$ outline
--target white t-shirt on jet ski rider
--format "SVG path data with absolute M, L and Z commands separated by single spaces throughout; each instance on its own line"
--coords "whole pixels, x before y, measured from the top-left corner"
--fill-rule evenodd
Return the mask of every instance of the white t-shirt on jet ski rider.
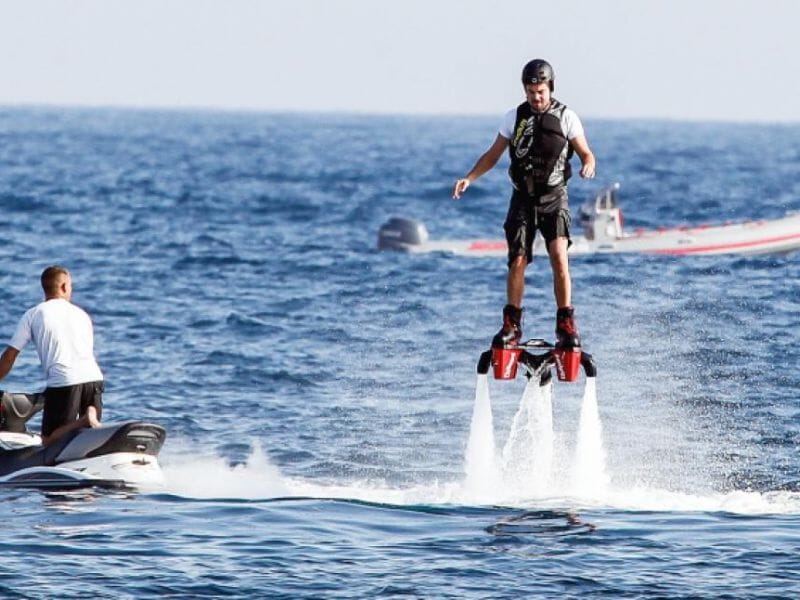
M 21 351 L 32 339 L 40 359 L 48 387 L 61 387 L 103 380 L 103 376 L 94 356 L 93 337 L 93 327 L 89 315 L 83 310 L 65 299 L 51 299 L 41 303 L 25 312 L 9 345 Z

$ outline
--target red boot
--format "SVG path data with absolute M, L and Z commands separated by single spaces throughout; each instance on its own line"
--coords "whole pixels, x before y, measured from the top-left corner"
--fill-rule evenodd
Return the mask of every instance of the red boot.
M 502 347 L 508 345 L 517 345 L 521 339 L 522 335 L 522 331 L 521 324 L 523 309 L 509 304 L 503 308 L 503 325 L 501 329 L 494 338 L 492 344 L 495 347 Z
M 556 346 L 563 348 L 572 348 L 581 346 L 581 341 L 577 326 L 574 317 L 574 308 L 571 306 L 567 307 L 558 308 L 556 320 Z

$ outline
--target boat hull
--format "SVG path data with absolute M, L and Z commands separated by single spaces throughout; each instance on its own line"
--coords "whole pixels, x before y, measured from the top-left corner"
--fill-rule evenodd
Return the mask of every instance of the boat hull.
M 779 219 L 710 226 L 686 227 L 656 230 L 640 230 L 617 237 L 600 240 L 589 239 L 585 236 L 575 236 L 569 253 L 576 256 L 607 253 L 636 253 L 670 255 L 715 255 L 730 254 L 751 255 L 792 252 L 800 249 L 800 214 L 792 214 Z M 425 241 L 415 244 L 408 244 L 402 249 L 412 253 L 442 252 L 465 256 L 507 256 L 507 246 L 504 240 L 477 239 L 473 240 Z M 540 237 L 534 247 L 534 255 L 546 256 L 546 250 Z

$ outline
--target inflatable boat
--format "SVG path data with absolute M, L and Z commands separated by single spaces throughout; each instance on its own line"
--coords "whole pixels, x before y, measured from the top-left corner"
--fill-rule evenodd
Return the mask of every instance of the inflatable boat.
M 594 199 L 581 206 L 578 215 L 578 228 L 583 234 L 573 236 L 570 254 L 579 255 L 602 253 L 642 253 L 671 255 L 758 254 L 791 252 L 800 248 L 800 212 L 790 213 L 781 218 L 714 225 L 687 226 L 649 230 L 639 229 L 629 232 L 623 230 L 623 215 L 617 199 L 620 183 L 615 183 L 600 191 Z M 441 252 L 467 256 L 507 256 L 506 240 L 477 239 L 432 241 L 424 224 L 412 219 L 393 217 L 379 228 L 378 247 L 382 250 L 397 250 L 414 253 Z M 533 255 L 546 255 L 542 238 L 537 236 Z

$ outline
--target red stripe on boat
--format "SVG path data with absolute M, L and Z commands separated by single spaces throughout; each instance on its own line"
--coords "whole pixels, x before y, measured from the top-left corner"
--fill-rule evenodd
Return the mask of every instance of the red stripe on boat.
M 800 239 L 800 234 L 790 234 L 786 235 L 741 242 L 702 246 L 695 246 L 683 248 L 650 250 L 644 252 L 656 254 L 676 255 L 680 255 L 721 250 L 755 247 L 783 241 L 796 240 Z
M 502 250 L 507 248 L 507 244 L 505 242 L 487 241 L 477 241 L 470 244 L 468 248 L 469 251 L 473 251 Z

